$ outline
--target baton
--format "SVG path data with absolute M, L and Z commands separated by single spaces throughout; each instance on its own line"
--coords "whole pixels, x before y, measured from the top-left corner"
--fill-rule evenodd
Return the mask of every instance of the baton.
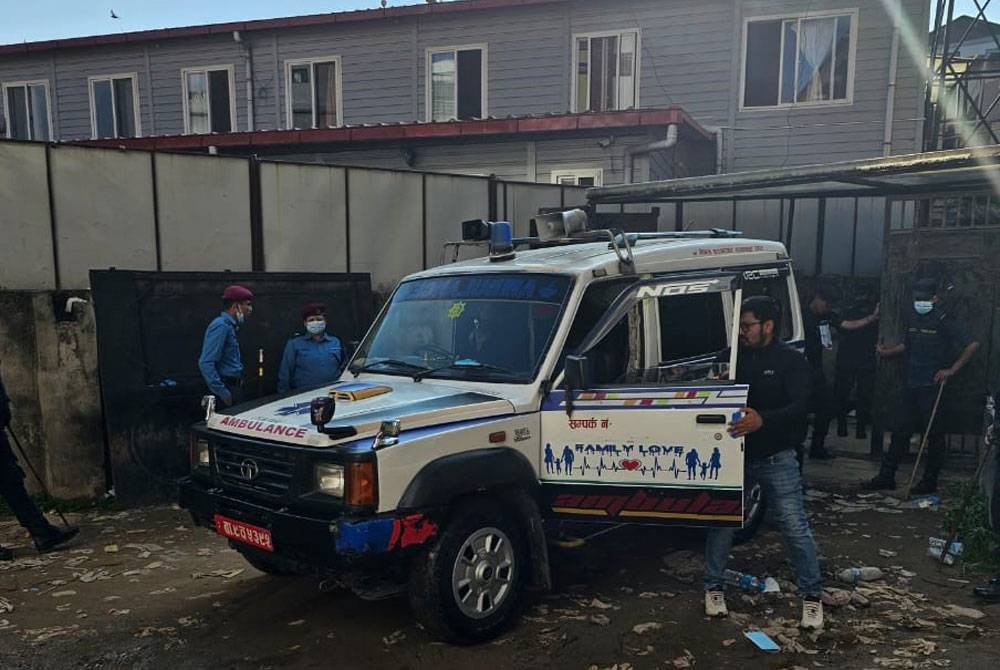
M 52 497 L 49 493 L 43 481 L 29 459 L 19 440 L 11 427 L 7 425 L 6 429 L 13 441 L 24 463 L 26 464 L 45 495 L 50 498 Z M 70 527 L 69 523 L 61 511 L 57 508 L 55 511 L 65 526 Z

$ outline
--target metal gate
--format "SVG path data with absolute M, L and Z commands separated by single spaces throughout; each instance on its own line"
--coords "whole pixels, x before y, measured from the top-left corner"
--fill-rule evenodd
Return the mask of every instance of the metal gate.
M 200 398 L 208 391 L 196 366 L 206 325 L 220 312 L 223 286 L 241 283 L 255 294 L 253 314 L 239 332 L 249 399 L 275 393 L 278 368 L 287 337 L 301 329 L 300 309 L 309 301 L 322 301 L 328 304 L 328 331 L 340 338 L 346 349 L 361 338 L 374 317 L 370 275 L 364 273 L 294 273 L 150 272 L 95 270 L 90 275 L 97 325 L 99 368 L 104 420 L 107 470 L 118 499 L 128 504 L 141 504 L 174 499 L 176 480 L 188 472 L 188 426 L 201 418 Z

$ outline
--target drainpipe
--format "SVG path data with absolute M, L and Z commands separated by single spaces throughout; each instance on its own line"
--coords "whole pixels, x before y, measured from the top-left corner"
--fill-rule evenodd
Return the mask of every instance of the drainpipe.
M 235 42 L 242 45 L 243 56 L 245 63 L 245 95 L 247 114 L 247 130 L 252 132 L 255 128 L 254 111 L 253 80 L 252 53 L 251 45 L 247 42 L 243 41 L 240 31 L 233 31 L 233 38 Z
M 887 88 L 887 94 L 884 131 L 883 146 L 883 156 L 890 156 L 892 153 L 892 136 L 893 132 L 895 92 L 896 86 L 900 31 L 897 23 L 894 27 L 891 49 L 889 69 L 889 78 Z
M 624 172 L 625 183 L 633 183 L 633 175 L 634 157 L 637 155 L 643 155 L 655 151 L 665 150 L 672 148 L 676 145 L 678 137 L 678 128 L 676 124 L 670 124 L 667 129 L 667 134 L 665 139 L 643 145 L 626 148 Z

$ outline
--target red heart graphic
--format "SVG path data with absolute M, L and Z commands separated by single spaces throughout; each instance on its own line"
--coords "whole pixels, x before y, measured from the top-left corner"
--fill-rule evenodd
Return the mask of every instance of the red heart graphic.
M 621 467 L 629 471 L 633 471 L 639 469 L 642 465 L 641 461 L 633 459 L 627 459 L 620 462 Z

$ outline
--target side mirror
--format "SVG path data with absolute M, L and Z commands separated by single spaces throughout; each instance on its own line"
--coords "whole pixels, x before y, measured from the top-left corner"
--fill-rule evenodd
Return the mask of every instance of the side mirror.
M 315 397 L 311 402 L 310 407 L 311 422 L 317 427 L 319 432 L 325 432 L 325 427 L 333 418 L 335 407 L 334 398 L 327 396 Z
M 589 387 L 589 369 L 588 360 L 585 355 L 575 355 L 571 354 L 566 356 L 564 368 L 566 386 L 568 390 L 579 389 L 583 389 Z

